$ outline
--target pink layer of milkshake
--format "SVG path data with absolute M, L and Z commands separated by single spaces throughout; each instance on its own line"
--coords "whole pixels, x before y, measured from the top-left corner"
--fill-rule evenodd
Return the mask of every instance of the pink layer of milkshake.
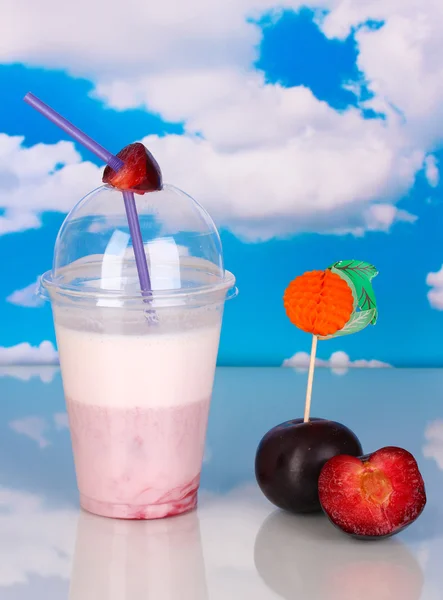
M 63 382 L 67 404 L 81 506 L 88 511 L 104 516 L 134 519 L 149 519 L 175 515 L 193 509 L 196 504 L 220 330 L 219 325 L 175 333 L 156 333 L 144 336 L 108 334 L 78 331 L 56 324 L 56 328 Z

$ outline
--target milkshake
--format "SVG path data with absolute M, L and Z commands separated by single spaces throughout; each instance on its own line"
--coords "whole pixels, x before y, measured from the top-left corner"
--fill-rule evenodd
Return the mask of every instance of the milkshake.
M 40 277 L 40 294 L 51 301 L 52 305 L 81 503 L 86 510 L 104 516 L 129 519 L 153 519 L 183 513 L 195 507 L 202 460 L 208 414 L 225 299 L 236 296 L 235 278 L 224 266 L 222 246 L 216 226 L 207 211 L 189 195 L 164 181 L 160 166 L 150 151 L 140 142 L 128 144 L 115 155 L 33 94 L 28 92 L 23 100 L 106 163 L 102 178 L 104 185 L 94 190 L 74 206 L 63 223 L 56 240 L 52 269 Z M 200 175 L 197 168 L 193 174 L 195 183 Z
M 80 504 L 85 510 L 98 515 L 122 519 L 157 519 L 187 512 L 196 507 L 207 425 L 225 301 L 236 294 L 235 277 L 224 269 L 220 238 L 213 222 L 203 208 L 191 198 L 173 186 L 163 185 L 161 190 L 136 196 L 135 201 L 150 282 L 150 290 L 141 290 L 139 271 L 121 193 L 106 186 L 97 189 L 75 206 L 62 225 L 55 247 L 53 268 L 42 276 L 41 285 L 52 306 L 65 397 L 69 419 Z
M 58 322 L 56 313 L 56 330 L 65 396 L 67 404 L 81 506 L 87 510 L 104 516 L 133 519 L 157 518 L 179 514 L 195 507 L 203 455 L 208 414 L 219 340 L 221 315 L 214 315 L 204 326 L 176 332 L 152 330 L 144 335 L 129 335 L 76 330 Z

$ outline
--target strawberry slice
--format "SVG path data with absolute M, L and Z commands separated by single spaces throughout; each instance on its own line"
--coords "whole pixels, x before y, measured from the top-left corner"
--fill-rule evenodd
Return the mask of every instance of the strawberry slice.
M 413 456 L 406 450 L 395 447 L 385 447 L 370 455 L 359 458 L 343 455 L 333 457 L 326 463 L 321 472 L 318 483 L 320 502 L 324 511 L 332 522 L 346 533 L 362 538 L 377 538 L 389 536 L 399 532 L 418 518 L 426 504 L 425 486 L 417 464 Z
M 133 143 L 122 149 L 117 155 L 125 164 L 118 172 L 114 171 L 111 167 L 106 166 L 102 179 L 103 183 L 108 184 L 120 190 L 129 190 L 141 194 L 148 192 L 156 191 L 162 189 L 162 176 L 160 168 L 156 160 L 146 147 L 140 143 Z

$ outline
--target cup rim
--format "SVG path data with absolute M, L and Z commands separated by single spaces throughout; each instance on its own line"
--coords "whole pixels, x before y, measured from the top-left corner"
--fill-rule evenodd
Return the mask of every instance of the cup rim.
M 62 283 L 53 278 L 51 269 L 39 277 L 38 295 L 48 300 L 51 300 L 50 292 L 77 299 L 91 300 L 110 299 L 128 302 L 135 301 L 140 301 L 143 297 L 141 292 L 130 294 L 126 294 L 119 290 L 102 289 L 92 288 L 84 288 L 80 289 L 76 286 Z M 161 301 L 182 299 L 186 297 L 198 297 L 225 292 L 225 300 L 232 299 L 238 295 L 238 289 L 235 285 L 236 279 L 234 275 L 229 271 L 225 269 L 223 279 L 220 279 L 218 283 L 199 286 L 188 289 L 181 288 L 177 289 L 155 290 L 150 291 L 148 297 L 153 300 L 163 300 Z

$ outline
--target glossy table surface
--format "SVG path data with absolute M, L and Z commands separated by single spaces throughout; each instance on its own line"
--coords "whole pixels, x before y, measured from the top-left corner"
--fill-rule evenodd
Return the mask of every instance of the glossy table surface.
M 301 415 L 307 374 L 289 369 L 218 368 L 210 418 L 198 510 L 182 517 L 148 522 L 117 521 L 95 517 L 79 510 L 72 457 L 60 375 L 56 367 L 0 367 L 0 599 L 95 600 L 244 600 L 298 599 L 303 600 L 435 600 L 443 598 L 443 370 L 351 369 L 347 372 L 318 369 L 314 384 L 313 416 L 333 418 L 351 427 L 359 435 L 366 453 L 386 445 L 404 446 L 416 456 L 427 486 L 428 504 L 417 522 L 396 537 L 374 543 L 350 540 L 330 525 L 323 516 L 297 517 L 277 511 L 261 494 L 255 482 L 253 468 L 256 447 L 263 434 L 275 424 Z

